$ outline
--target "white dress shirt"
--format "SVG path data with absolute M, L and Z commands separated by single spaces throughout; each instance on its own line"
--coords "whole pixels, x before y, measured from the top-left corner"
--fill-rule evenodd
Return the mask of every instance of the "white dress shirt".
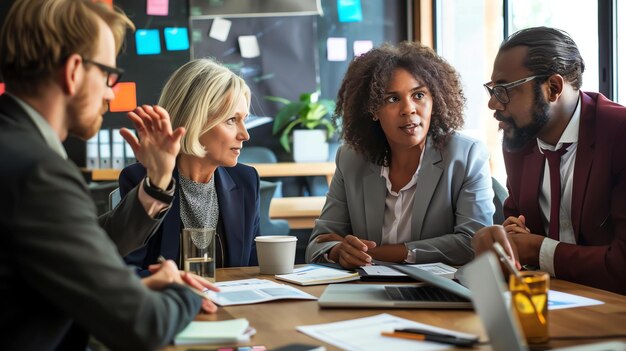
M 410 181 L 397 192 L 393 191 L 391 182 L 389 178 L 389 167 L 381 167 L 381 175 L 385 180 L 387 189 L 382 229 L 382 236 L 381 245 L 406 243 L 411 241 L 411 222 L 413 205 L 417 188 L 418 173 L 421 167 L 421 161 L 423 158 L 425 147 L 420 155 L 420 162 Z M 415 255 L 412 251 L 408 250 L 406 262 L 415 263 Z
M 554 253 L 559 242 L 563 242 L 572 244 L 576 243 L 573 227 L 571 221 L 571 210 L 574 170 L 579 131 L 581 107 L 580 97 L 576 108 L 567 126 L 556 145 L 553 146 L 539 139 L 537 141 L 540 152 L 543 153 L 543 149 L 555 151 L 560 149 L 564 143 L 571 143 L 568 149 L 561 157 L 560 167 L 561 187 L 561 204 L 559 214 L 559 240 L 554 240 L 547 237 L 544 240 L 540 249 L 539 261 L 541 270 L 547 272 L 552 276 L 555 276 L 554 267 Z M 549 166 L 546 158 L 544 169 L 543 180 L 539 199 L 539 203 L 543 220 L 545 234 L 549 232 L 550 208 L 551 201 L 550 196 L 551 188 L 549 170 Z

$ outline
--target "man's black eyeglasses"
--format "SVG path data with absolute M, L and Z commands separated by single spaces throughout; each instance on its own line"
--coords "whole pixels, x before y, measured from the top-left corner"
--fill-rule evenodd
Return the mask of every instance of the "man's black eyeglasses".
M 118 83 L 124 71 L 123 69 L 109 66 L 87 59 L 83 59 L 83 62 L 87 64 L 92 64 L 99 68 L 102 71 L 107 74 L 106 83 L 107 86 L 112 88 Z
M 503 104 L 507 104 L 510 100 L 508 90 L 538 78 L 547 77 L 544 75 L 536 75 L 528 77 L 509 83 L 493 85 L 495 86 L 490 86 L 491 82 L 486 83 L 483 85 L 487 91 L 490 96 L 495 96 L 498 101 Z

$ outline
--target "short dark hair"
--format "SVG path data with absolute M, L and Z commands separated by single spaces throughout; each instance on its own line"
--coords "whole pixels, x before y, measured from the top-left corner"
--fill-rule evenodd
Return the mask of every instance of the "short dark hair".
M 456 71 L 450 64 L 431 49 L 416 42 L 402 42 L 396 47 L 386 43 L 354 59 L 349 66 L 338 93 L 334 118 L 342 120 L 342 135 L 344 142 L 376 164 L 388 166 L 391 160 L 391 149 L 380 124 L 372 119 L 384 102 L 384 94 L 395 69 L 402 68 L 411 73 L 414 77 L 428 88 L 432 96 L 433 104 L 428 135 L 436 149 L 441 149 L 448 137 L 464 124 L 463 113 L 465 102 L 460 77 Z
M 564 77 L 565 80 L 572 85 L 574 89 L 579 90 L 582 85 L 582 77 L 585 67 L 584 61 L 575 42 L 566 32 L 558 29 L 546 27 L 534 27 L 521 30 L 508 37 L 501 45 L 499 51 L 501 52 L 519 46 L 524 46 L 528 47 L 526 58 L 524 62 L 525 67 L 535 74 L 547 75 L 558 74 Z

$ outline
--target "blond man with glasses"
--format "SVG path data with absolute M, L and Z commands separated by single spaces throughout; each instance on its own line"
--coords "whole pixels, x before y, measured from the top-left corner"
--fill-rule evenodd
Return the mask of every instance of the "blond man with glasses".
M 131 113 L 131 118 L 139 132 L 141 143 L 126 129 L 123 134 L 147 169 L 151 187 L 141 185 L 134 188 L 114 211 L 97 219 L 96 209 L 80 172 L 69 160 L 61 143 L 70 133 L 86 140 L 98 131 L 108 104 L 114 97 L 113 87 L 123 72 L 116 67 L 116 58 L 127 28 L 135 28 L 126 16 L 103 5 L 81 0 L 17 0 L 11 8 L 0 33 L 0 72 L 7 91 L 0 98 L 0 237 L 0 335 L 3 350 L 84 349 L 87 335 L 91 334 L 112 350 L 145 350 L 163 347 L 203 309 L 208 312 L 216 311 L 215 304 L 205 302 L 185 285 L 213 289 L 211 284 L 199 278 L 179 273 L 172 260 L 153 268 L 155 274 L 141 281 L 125 264 L 121 257 L 144 244 L 159 225 L 171 202 L 166 196 L 175 186 L 171 176 L 184 128 L 172 130 L 169 120 Z

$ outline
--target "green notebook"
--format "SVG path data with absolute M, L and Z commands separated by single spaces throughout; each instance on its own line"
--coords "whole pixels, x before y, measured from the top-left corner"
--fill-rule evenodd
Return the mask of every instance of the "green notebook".
M 249 341 L 250 335 L 254 334 L 254 329 L 249 327 L 249 322 L 244 318 L 224 321 L 213 321 L 209 322 L 199 321 L 193 321 L 182 331 L 175 338 L 174 343 L 179 345 L 188 344 L 225 344 L 230 343 L 245 342 Z

